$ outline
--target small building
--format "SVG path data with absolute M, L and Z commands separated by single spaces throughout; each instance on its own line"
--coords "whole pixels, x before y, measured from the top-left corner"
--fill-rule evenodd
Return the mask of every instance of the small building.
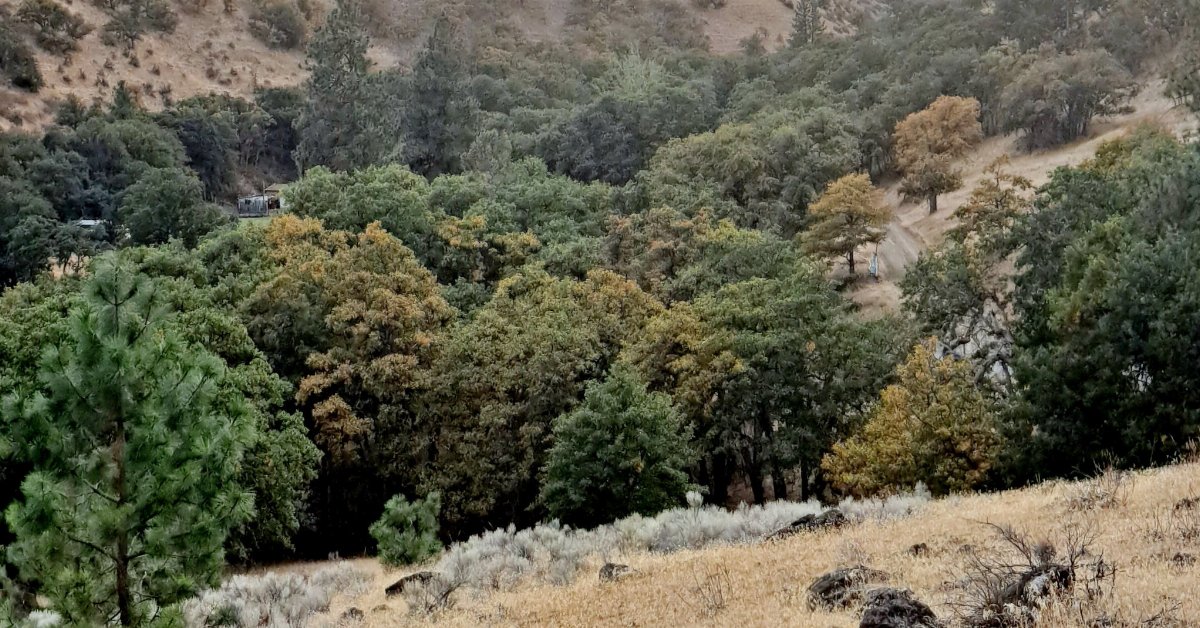
M 263 217 L 272 215 L 284 207 L 280 195 L 284 184 L 274 184 L 265 188 L 261 194 L 239 197 L 237 204 L 237 214 L 239 218 Z

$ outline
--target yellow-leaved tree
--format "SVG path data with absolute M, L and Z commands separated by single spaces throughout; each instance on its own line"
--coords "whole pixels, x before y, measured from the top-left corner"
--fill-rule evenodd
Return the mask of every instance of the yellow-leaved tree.
M 872 183 L 868 175 L 861 173 L 844 176 L 830 184 L 820 197 L 808 210 L 814 221 L 802 238 L 805 252 L 824 258 L 842 258 L 846 260 L 849 273 L 855 275 L 856 252 L 861 246 L 882 241 L 886 235 L 886 226 L 891 217 L 891 210 L 883 201 L 882 196 Z
M 941 96 L 925 109 L 909 115 L 897 125 L 894 134 L 894 147 L 897 166 L 904 175 L 901 190 L 907 200 L 926 200 L 931 214 L 937 212 L 939 195 L 959 189 L 962 185 L 962 176 L 957 164 L 968 151 L 982 139 L 982 127 L 980 123 L 980 103 L 974 98 Z
M 836 488 L 852 495 L 863 496 L 891 493 L 910 488 L 923 481 L 934 495 L 970 490 L 982 483 L 993 466 L 1001 443 L 995 424 L 992 403 L 976 385 L 973 370 L 968 362 L 950 356 L 938 358 L 934 338 L 916 345 L 908 358 L 897 370 L 898 382 L 883 390 L 865 425 L 855 435 L 836 444 L 821 463 Z

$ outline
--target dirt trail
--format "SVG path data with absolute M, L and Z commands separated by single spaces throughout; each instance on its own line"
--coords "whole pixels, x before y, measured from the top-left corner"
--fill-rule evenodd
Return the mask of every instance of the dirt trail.
M 930 215 L 924 203 L 905 203 L 900 195 L 898 180 L 884 186 L 886 200 L 893 209 L 894 217 L 888 228 L 888 238 L 879 246 L 880 281 L 862 281 L 849 292 L 850 298 L 860 305 L 867 317 L 897 310 L 901 294 L 897 284 L 904 276 L 906 268 L 918 259 L 920 252 L 938 245 L 956 222 L 952 217 L 985 175 L 984 170 L 995 160 L 1008 154 L 1010 160 L 1008 171 L 1028 178 L 1036 187 L 1046 183 L 1055 168 L 1076 165 L 1091 157 L 1102 143 L 1119 137 L 1141 123 L 1158 124 L 1182 136 L 1195 130 L 1195 119 L 1163 95 L 1162 80 L 1151 80 L 1131 103 L 1134 109 L 1132 113 L 1101 119 L 1094 124 L 1088 137 L 1052 150 L 1025 153 L 1018 149 L 1015 136 L 992 137 L 984 141 L 963 162 L 964 184 L 960 190 L 940 196 L 938 213 Z

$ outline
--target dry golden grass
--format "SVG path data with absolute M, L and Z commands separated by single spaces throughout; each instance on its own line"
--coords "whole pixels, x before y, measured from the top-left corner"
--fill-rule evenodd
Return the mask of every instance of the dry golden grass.
M 515 590 L 476 595 L 460 590 L 455 607 L 431 617 L 409 614 L 401 598 L 386 599 L 382 590 L 402 574 L 387 572 L 372 560 L 357 561 L 377 574 L 370 593 L 354 598 L 334 600 L 325 621 L 334 621 L 351 606 L 365 611 L 367 626 L 404 626 L 434 623 L 455 626 L 585 626 L 608 625 L 649 626 L 858 626 L 857 612 L 813 612 L 807 609 L 805 589 L 817 576 L 837 567 L 861 563 L 890 573 L 892 586 L 909 587 L 942 617 L 950 617 L 954 594 L 948 585 L 959 579 L 966 560 L 962 547 L 993 545 L 997 535 L 986 523 L 1014 526 L 1036 540 L 1046 539 L 1061 546 L 1069 528 L 1089 528 L 1096 535 L 1091 549 L 1117 568 L 1111 593 L 1083 611 L 1089 619 L 1100 612 L 1135 626 L 1165 611 L 1181 625 L 1200 625 L 1200 566 L 1174 564 L 1176 553 L 1200 555 L 1200 510 L 1175 510 L 1181 500 L 1200 496 L 1200 464 L 1192 463 L 1134 474 L 1114 487 L 1111 479 L 1078 483 L 1052 482 L 1024 490 L 958 497 L 932 502 L 911 517 L 881 522 L 871 521 L 833 532 L 804 534 L 776 543 L 683 552 L 667 555 L 642 554 L 619 557 L 639 572 L 617 583 L 600 583 L 596 575 L 602 560 L 596 557 L 570 586 L 520 585 Z M 1078 609 L 1063 608 L 1048 613 L 1041 626 L 1081 626 Z M 913 558 L 906 550 L 916 543 L 927 543 L 930 552 Z M 716 597 L 724 598 L 725 608 L 713 608 Z

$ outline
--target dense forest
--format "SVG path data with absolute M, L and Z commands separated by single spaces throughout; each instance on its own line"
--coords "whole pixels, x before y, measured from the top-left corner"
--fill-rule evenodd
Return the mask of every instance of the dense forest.
M 1194 53 L 1200 10 L 1185 0 L 895 0 L 847 37 L 822 32 L 823 0 L 795 0 L 795 33 L 778 51 L 752 36 L 738 55 L 714 56 L 668 2 L 651 2 L 638 28 L 608 28 L 609 1 L 575 0 L 574 15 L 597 38 L 584 50 L 442 16 L 410 68 L 375 67 L 368 58 L 370 5 L 340 0 L 315 31 L 287 38 L 292 3 L 264 5 L 261 28 L 282 45 L 307 46 L 308 78 L 301 87 L 261 89 L 252 101 L 214 93 L 146 110 L 133 86 L 119 85 L 110 103 L 63 102 L 51 127 L 0 136 L 0 482 L 3 612 L 24 619 L 39 595 L 70 625 L 173 623 L 175 604 L 220 581 L 225 565 L 380 552 L 401 563 L 485 530 L 550 520 L 584 528 L 681 504 L 690 490 L 714 504 L 886 495 L 923 483 L 936 495 L 1171 462 L 1200 437 L 1200 277 L 1200 148 L 1156 127 L 1141 127 L 1036 187 L 998 160 L 954 215 L 955 227 L 903 277 L 903 311 L 866 318 L 846 296 L 846 287 L 870 279 L 865 260 L 892 218 L 880 186 L 896 180 L 904 197 L 940 213 L 939 196 L 963 188 L 961 161 L 985 137 L 1015 133 L 1022 151 L 1046 150 L 1087 136 L 1094 119 L 1123 111 L 1148 76 L 1165 75 L 1168 94 L 1182 107 L 1199 106 L 1200 64 Z M 28 46 L 65 45 L 72 23 L 28 17 L 64 9 L 53 0 L 26 0 L 16 19 L 0 21 L 0 77 L 25 90 L 39 86 Z M 154 0 L 112 0 L 113 40 L 169 22 L 170 6 Z M 238 221 L 229 208 L 239 191 L 283 179 L 286 211 L 266 221 Z M 397 541 L 387 521 L 420 527 L 437 535 Z

